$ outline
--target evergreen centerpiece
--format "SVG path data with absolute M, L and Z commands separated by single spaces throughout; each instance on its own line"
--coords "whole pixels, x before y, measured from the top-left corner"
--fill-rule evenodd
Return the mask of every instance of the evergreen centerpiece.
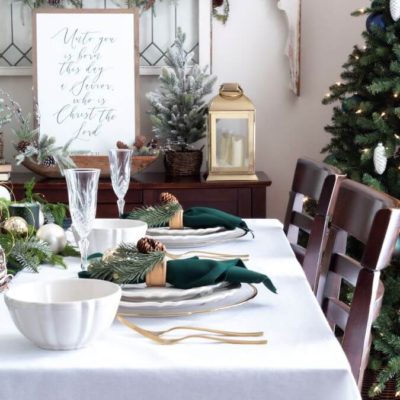
M 166 144 L 165 151 L 165 163 L 168 175 L 192 175 L 199 174 L 202 161 L 202 150 L 193 150 L 192 145 L 205 137 L 207 112 L 207 106 L 204 100 L 205 96 L 211 93 L 216 78 L 207 74 L 208 67 L 202 68 L 193 61 L 194 52 L 185 52 L 184 45 L 186 36 L 179 28 L 174 46 L 169 49 L 166 59 L 167 67 L 163 67 L 160 79 L 160 90 L 147 95 L 151 105 L 150 118 L 153 125 L 153 132 L 159 137 L 165 140 Z
M 353 15 L 367 15 L 367 29 L 363 34 L 365 41 L 365 47 L 355 46 L 343 68 L 340 81 L 330 87 L 330 91 L 322 102 L 326 104 L 339 101 L 341 105 L 334 108 L 332 122 L 326 129 L 332 135 L 331 142 L 322 150 L 329 153 L 326 160 L 346 173 L 348 177 L 400 198 L 400 192 L 400 27 L 400 0 L 374 0 L 368 8 L 357 10 Z M 390 268 L 386 269 L 382 275 L 385 287 L 385 294 L 381 314 L 375 324 L 375 336 L 371 355 L 370 368 L 379 371 L 375 384 L 370 388 L 369 396 L 378 396 L 384 389 L 387 382 L 393 378 L 396 383 L 396 393 L 392 394 L 400 397 L 400 240 L 396 247 L 396 254 Z

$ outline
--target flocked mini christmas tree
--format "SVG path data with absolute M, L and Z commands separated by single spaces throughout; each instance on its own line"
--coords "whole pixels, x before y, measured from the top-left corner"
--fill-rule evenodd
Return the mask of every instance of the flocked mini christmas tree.
M 160 87 L 158 91 L 149 93 L 148 97 L 151 106 L 150 115 L 154 133 L 161 138 L 167 139 L 173 144 L 177 144 L 183 152 L 192 144 L 205 137 L 206 125 L 207 106 L 204 99 L 206 95 L 210 94 L 216 79 L 207 74 L 207 67 L 202 68 L 193 62 L 194 52 L 188 52 L 184 49 L 185 35 L 179 28 L 174 46 L 169 50 L 166 59 L 167 67 L 163 68 L 160 78 Z
M 340 81 L 331 86 L 323 101 L 325 105 L 336 101 L 331 124 L 325 128 L 332 135 L 330 142 L 322 151 L 328 153 L 326 161 L 336 166 L 353 179 L 388 193 L 395 197 L 400 198 L 400 19 L 400 0 L 373 0 L 368 8 L 357 10 L 352 14 L 356 16 L 367 15 L 366 30 L 362 33 L 366 43 L 363 47 L 355 46 L 343 68 Z M 383 276 L 386 289 L 381 315 L 375 325 L 375 335 L 371 357 L 370 367 L 381 371 L 378 375 L 377 381 L 370 391 L 371 397 L 382 392 L 388 380 L 394 378 L 396 382 L 396 395 L 400 397 L 400 263 L 396 255 L 391 267 L 387 268 Z M 400 241 L 397 242 L 396 250 L 398 258 Z

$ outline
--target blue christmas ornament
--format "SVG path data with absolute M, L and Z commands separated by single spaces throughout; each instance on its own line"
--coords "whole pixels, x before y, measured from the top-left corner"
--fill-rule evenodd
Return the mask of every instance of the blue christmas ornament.
M 358 109 L 360 104 L 362 101 L 363 100 L 361 96 L 357 95 L 354 95 L 350 97 L 343 100 L 342 103 L 342 110 L 345 112 L 354 111 L 352 110 Z
M 379 13 L 374 13 L 369 15 L 366 21 L 366 26 L 369 33 L 372 33 L 372 27 L 378 28 L 383 31 L 387 30 L 386 29 L 386 23 L 384 15 Z

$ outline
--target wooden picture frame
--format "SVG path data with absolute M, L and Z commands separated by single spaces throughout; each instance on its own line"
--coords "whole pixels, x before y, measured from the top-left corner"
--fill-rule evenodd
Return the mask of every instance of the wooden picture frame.
M 132 9 L 39 9 L 33 11 L 33 75 L 34 97 L 40 116 L 40 133 L 55 137 L 58 145 L 65 145 L 70 139 L 75 138 L 70 147 L 71 151 L 83 151 L 95 155 L 107 154 L 108 148 L 113 148 L 118 140 L 133 143 L 136 135 L 140 135 L 139 62 L 138 38 L 139 34 L 139 18 L 136 10 Z
M 201 66 L 210 65 L 210 72 L 212 68 L 212 0 L 197 0 L 198 24 L 198 61 Z M 33 73 L 32 68 L 29 64 L 28 66 L 0 66 L 0 76 L 31 76 Z M 22 4 L 18 7 L 25 7 L 25 9 L 18 9 L 14 10 L 14 20 L 23 17 L 24 21 L 23 26 L 31 25 L 31 17 L 30 8 Z M 140 65 L 140 75 L 144 76 L 149 75 L 159 75 L 163 66 L 148 66 Z M 84 0 L 82 10 L 91 9 L 99 9 L 104 10 L 99 6 L 104 3 L 97 0 Z M 26 45 L 27 39 L 31 44 L 31 38 L 29 34 L 21 44 L 22 49 L 29 55 L 29 49 Z M 0 3 L 0 14 L 6 11 L 5 5 Z M 114 5 L 113 0 L 108 0 L 108 2 Z M 104 8 L 108 10 L 113 10 L 116 8 Z M 14 29 L 18 30 L 18 26 Z M 121 7 L 121 9 L 127 9 Z

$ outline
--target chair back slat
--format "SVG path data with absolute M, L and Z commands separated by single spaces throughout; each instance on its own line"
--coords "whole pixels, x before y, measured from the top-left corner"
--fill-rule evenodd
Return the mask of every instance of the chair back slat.
M 396 243 L 393 239 L 398 233 L 398 226 L 397 221 L 399 218 L 400 209 L 391 209 L 393 210 L 386 209 L 378 211 L 379 218 L 375 218 L 373 225 L 372 230 L 377 233 L 375 236 L 370 236 L 367 241 L 366 248 L 361 261 L 362 265 L 366 268 L 380 270 L 384 269 L 390 261 L 390 258 L 393 252 Z M 399 207 L 398 202 L 395 206 Z M 387 234 L 384 234 L 385 230 Z
M 340 276 L 344 279 L 355 288 L 357 282 L 358 276 L 362 268 L 361 264 L 352 258 L 344 254 L 334 254 L 331 267 L 329 274 L 334 273 Z
M 296 226 L 305 232 L 310 233 L 314 219 L 310 216 L 299 212 L 294 210 L 291 216 L 291 224 Z
M 326 164 L 306 159 L 299 159 L 296 168 L 292 188 L 292 192 L 300 193 L 314 200 L 319 200 L 326 177 L 334 171 L 337 172 L 334 168 L 329 166 Z
M 338 326 L 344 331 L 342 345 L 349 361 L 355 378 L 361 388 L 364 371 L 367 364 L 371 342 L 371 325 L 378 315 L 382 302 L 384 289 L 380 279 L 380 271 L 388 265 L 400 228 L 400 216 L 399 201 L 385 194 L 356 182 L 345 180 L 341 185 L 338 192 L 336 204 L 332 217 L 331 227 L 323 260 L 317 295 L 328 320 L 332 327 Z M 365 245 L 359 262 L 346 254 L 346 246 L 348 237 L 354 237 Z M 348 285 L 353 286 L 354 290 L 350 306 L 343 301 L 340 297 L 343 281 Z
M 333 329 L 337 325 L 343 332 L 345 329 L 348 321 L 349 315 L 349 311 L 350 307 L 345 303 L 333 298 L 328 298 L 323 305 L 323 309 L 326 316 Z
M 339 174 L 338 170 L 326 164 L 306 159 L 299 159 L 296 166 L 284 223 L 284 230 L 298 260 L 302 265 L 308 280 L 314 292 L 319 280 L 319 271 L 330 217 L 339 184 L 339 183 L 345 176 Z M 304 202 L 307 198 L 315 200 L 317 203 L 316 214 L 314 218 L 304 212 Z M 309 235 L 306 247 L 299 244 L 299 231 L 307 233 Z
M 332 218 L 332 224 L 340 227 L 361 242 L 365 244 L 367 241 L 374 217 L 377 211 L 384 208 L 393 208 L 397 207 L 398 202 L 390 196 L 372 189 L 366 186 L 350 180 L 346 180 L 341 184 L 340 195 L 337 199 L 335 207 L 336 211 Z

